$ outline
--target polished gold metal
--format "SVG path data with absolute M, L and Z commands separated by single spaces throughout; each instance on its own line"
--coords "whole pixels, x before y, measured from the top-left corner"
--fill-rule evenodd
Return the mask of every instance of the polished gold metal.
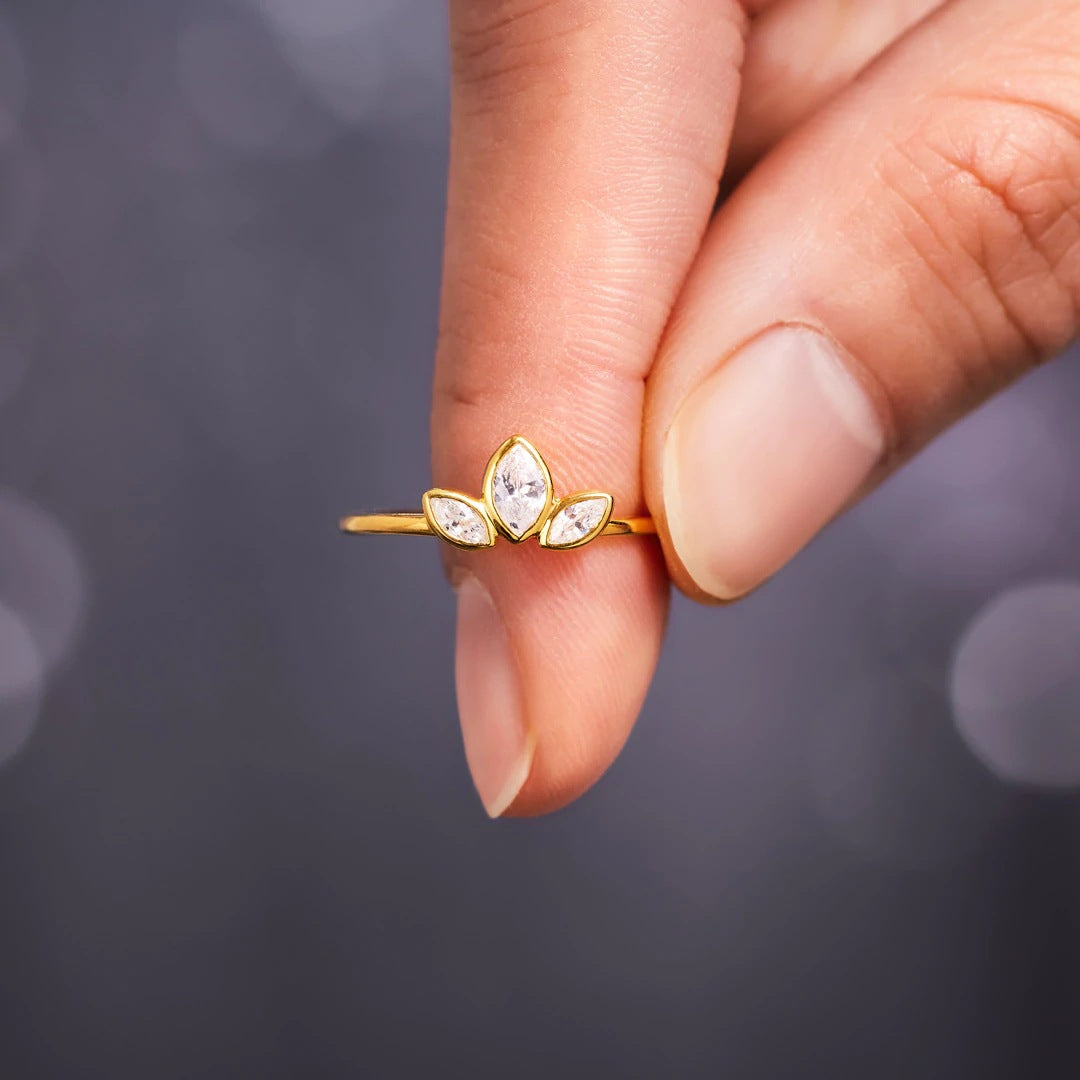
M 424 514 L 410 511 L 385 511 L 376 513 L 351 515 L 341 518 L 339 524 L 340 531 L 349 534 L 389 534 L 445 537 L 430 526 Z M 575 543 L 572 547 L 579 547 L 598 536 L 612 537 L 636 535 L 656 535 L 656 526 L 652 518 L 639 516 L 625 519 L 609 519 L 605 527 L 593 536 Z M 456 545 L 473 549 L 475 545 L 463 545 L 450 540 Z M 554 550 L 569 550 L 571 546 L 565 545 Z
M 457 547 L 472 550 L 492 547 L 499 535 L 515 544 L 536 535 L 540 546 L 554 550 L 568 550 L 581 547 L 600 537 L 655 535 L 655 522 L 650 517 L 613 518 L 613 499 L 609 494 L 597 491 L 581 492 L 561 498 L 556 497 L 548 466 L 535 446 L 521 435 L 514 435 L 503 443 L 492 455 L 485 470 L 480 500 L 450 489 L 434 488 L 424 493 L 422 500 L 423 512 L 397 511 L 350 515 L 340 519 L 340 530 L 350 534 L 386 534 L 436 536 Z M 494 483 L 499 464 L 505 453 L 518 446 L 532 457 L 545 483 L 545 502 L 535 522 L 518 537 L 501 518 L 494 497 Z M 597 521 L 586 533 L 570 542 L 556 544 L 549 541 L 552 524 L 562 511 L 578 503 L 603 500 L 606 507 Z M 482 524 L 482 535 L 474 542 L 467 542 L 449 532 L 439 520 L 431 501 L 448 500 L 462 505 L 472 525 L 477 526 L 470 513 Z

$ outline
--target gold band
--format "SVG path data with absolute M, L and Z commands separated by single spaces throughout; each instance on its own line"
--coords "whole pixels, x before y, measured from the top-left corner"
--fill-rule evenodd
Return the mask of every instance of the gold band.
M 340 531 L 350 534 L 386 534 L 432 536 L 438 535 L 431 527 L 424 513 L 405 511 L 388 511 L 384 512 L 344 516 L 339 523 Z M 651 517 L 634 517 L 626 519 L 610 519 L 600 535 L 607 536 L 656 535 L 656 525 Z

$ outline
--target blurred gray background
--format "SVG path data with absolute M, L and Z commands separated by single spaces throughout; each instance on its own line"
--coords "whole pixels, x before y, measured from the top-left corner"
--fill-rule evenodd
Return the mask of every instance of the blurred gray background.
M 677 602 L 659 675 L 634 737 L 609 776 L 578 805 L 545 821 L 488 823 L 473 795 L 460 749 L 452 690 L 452 603 L 433 543 L 338 537 L 339 512 L 413 501 L 427 485 L 427 400 L 435 329 L 447 124 L 444 12 L 430 0 L 251 0 L 246 2 L 30 1 L 0 5 L 0 1077 L 420 1077 L 1075 1077 L 1080 1062 L 1080 371 L 1074 359 L 1052 364 L 955 430 L 752 599 L 719 611 Z

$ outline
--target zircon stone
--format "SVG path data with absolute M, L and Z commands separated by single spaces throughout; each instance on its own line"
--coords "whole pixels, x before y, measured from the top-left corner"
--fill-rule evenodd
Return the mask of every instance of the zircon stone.
M 468 504 L 459 500 L 443 496 L 430 497 L 429 503 L 432 515 L 446 535 L 459 543 L 470 546 L 485 546 L 488 542 L 488 529 L 483 519 L 476 509 Z
M 560 509 L 552 519 L 547 531 L 547 546 L 552 547 L 565 547 L 581 541 L 595 531 L 602 521 L 608 505 L 604 498 L 590 498 L 571 503 Z
M 491 497 L 495 510 L 506 529 L 516 537 L 521 537 L 536 524 L 545 507 L 548 493 L 545 476 L 537 460 L 523 445 L 515 444 L 508 449 L 499 460 L 493 476 Z

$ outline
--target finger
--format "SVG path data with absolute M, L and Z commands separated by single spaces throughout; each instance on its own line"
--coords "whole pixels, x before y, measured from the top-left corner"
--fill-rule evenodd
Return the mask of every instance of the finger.
M 1005 0 L 955 0 L 892 50 L 882 62 L 774 150 L 719 212 L 681 295 L 650 383 L 645 448 L 646 485 L 650 504 L 660 516 L 672 573 L 695 595 L 727 599 L 746 593 L 778 569 L 836 513 L 965 411 L 1062 346 L 1077 333 L 1080 274 L 1080 6 L 1055 0 L 1037 9 Z
M 743 68 L 743 85 L 729 155 L 727 180 L 740 176 L 773 145 L 843 86 L 887 47 L 929 13 L 940 6 L 945 0 L 872 0 L 855 4 L 848 0 L 778 0 L 754 20 L 749 34 Z
M 708 222 L 734 115 L 745 15 L 731 0 L 511 0 L 498 4 L 451 3 L 453 69 L 451 158 L 442 309 L 432 424 L 434 480 L 439 485 L 476 494 L 489 454 L 512 433 L 523 433 L 543 452 L 561 494 L 598 488 L 614 495 L 617 517 L 641 512 L 640 439 L 645 377 L 673 300 Z M 465 750 L 476 786 L 489 813 L 533 814 L 554 808 L 577 796 L 601 774 L 622 746 L 646 692 L 659 650 L 667 601 L 666 577 L 654 540 L 603 539 L 577 551 L 541 551 L 532 543 L 452 556 L 459 597 L 457 683 Z

